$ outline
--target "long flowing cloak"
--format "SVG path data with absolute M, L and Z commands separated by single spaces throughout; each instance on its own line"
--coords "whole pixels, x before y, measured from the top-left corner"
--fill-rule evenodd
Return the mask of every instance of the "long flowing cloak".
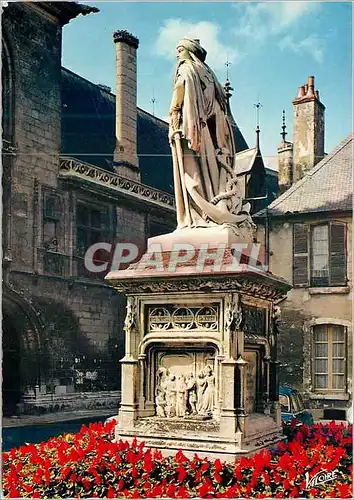
M 232 175 L 235 147 L 231 125 L 226 112 L 226 98 L 223 90 L 210 68 L 192 55 L 192 60 L 183 61 L 177 69 L 175 79 L 175 90 L 182 86 L 184 87 L 181 115 L 181 132 L 180 151 L 177 150 L 179 145 L 172 141 L 174 165 L 174 175 L 178 228 L 189 227 L 207 227 L 212 224 L 237 223 L 242 222 L 247 216 L 237 215 L 241 208 L 242 201 L 239 191 L 233 198 L 233 207 L 230 211 L 230 196 L 217 200 L 218 195 L 225 193 L 236 187 L 234 182 L 232 187 L 233 173 Z

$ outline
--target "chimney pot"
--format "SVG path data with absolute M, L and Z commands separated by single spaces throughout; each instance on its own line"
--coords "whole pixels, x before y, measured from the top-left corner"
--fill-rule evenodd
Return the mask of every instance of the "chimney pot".
M 301 98 L 305 96 L 305 88 L 304 86 L 300 86 L 299 89 L 298 96 L 296 97 Z
M 314 94 L 314 76 L 310 76 L 308 77 L 307 92 L 307 96 L 313 96 Z

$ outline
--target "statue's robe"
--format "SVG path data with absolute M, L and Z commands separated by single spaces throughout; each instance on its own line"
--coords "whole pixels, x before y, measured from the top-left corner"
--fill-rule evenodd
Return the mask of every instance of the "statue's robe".
M 247 215 L 237 215 L 241 209 L 242 202 L 241 195 L 235 184 L 229 184 L 233 177 L 232 173 L 235 154 L 235 146 L 231 124 L 226 111 L 226 97 L 224 91 L 210 68 L 192 55 L 192 60 L 186 60 L 180 63 L 176 72 L 173 95 L 170 113 L 179 109 L 181 113 L 181 141 L 172 140 L 171 145 L 173 153 L 175 192 L 178 228 L 191 227 L 207 227 L 214 224 L 237 224 L 246 219 Z M 211 202 L 214 198 L 222 193 L 230 192 L 231 188 L 238 192 L 231 197 Z M 223 163 L 227 165 L 228 169 L 222 167 Z

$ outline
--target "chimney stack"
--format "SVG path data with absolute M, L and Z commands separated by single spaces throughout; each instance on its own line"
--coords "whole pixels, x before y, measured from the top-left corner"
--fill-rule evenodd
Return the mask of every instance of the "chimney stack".
M 130 179 L 140 181 L 140 171 L 138 163 L 137 148 L 137 58 L 136 52 L 139 45 L 139 40 L 131 34 L 124 30 L 120 30 L 113 33 L 113 38 L 116 50 L 116 145 L 114 153 L 114 166 L 116 173 Z
M 315 80 L 314 76 L 309 76 L 306 84 L 300 88 L 298 95 L 293 102 L 294 110 L 293 154 L 293 183 L 302 178 L 308 170 L 312 169 L 324 156 L 324 115 L 325 107 L 320 100 L 318 90 L 315 90 Z

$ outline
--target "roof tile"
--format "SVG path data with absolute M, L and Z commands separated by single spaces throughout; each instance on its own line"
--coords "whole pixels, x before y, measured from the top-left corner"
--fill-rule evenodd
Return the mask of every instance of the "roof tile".
M 352 211 L 352 198 L 353 190 L 352 181 L 353 159 L 353 136 L 351 135 L 343 141 L 329 154 L 325 157 L 311 170 L 307 174 L 268 206 L 268 216 L 280 216 L 288 214 L 295 214 L 321 212 L 343 212 Z M 255 217 L 264 217 L 266 214 L 266 210 L 262 210 L 255 215 Z

